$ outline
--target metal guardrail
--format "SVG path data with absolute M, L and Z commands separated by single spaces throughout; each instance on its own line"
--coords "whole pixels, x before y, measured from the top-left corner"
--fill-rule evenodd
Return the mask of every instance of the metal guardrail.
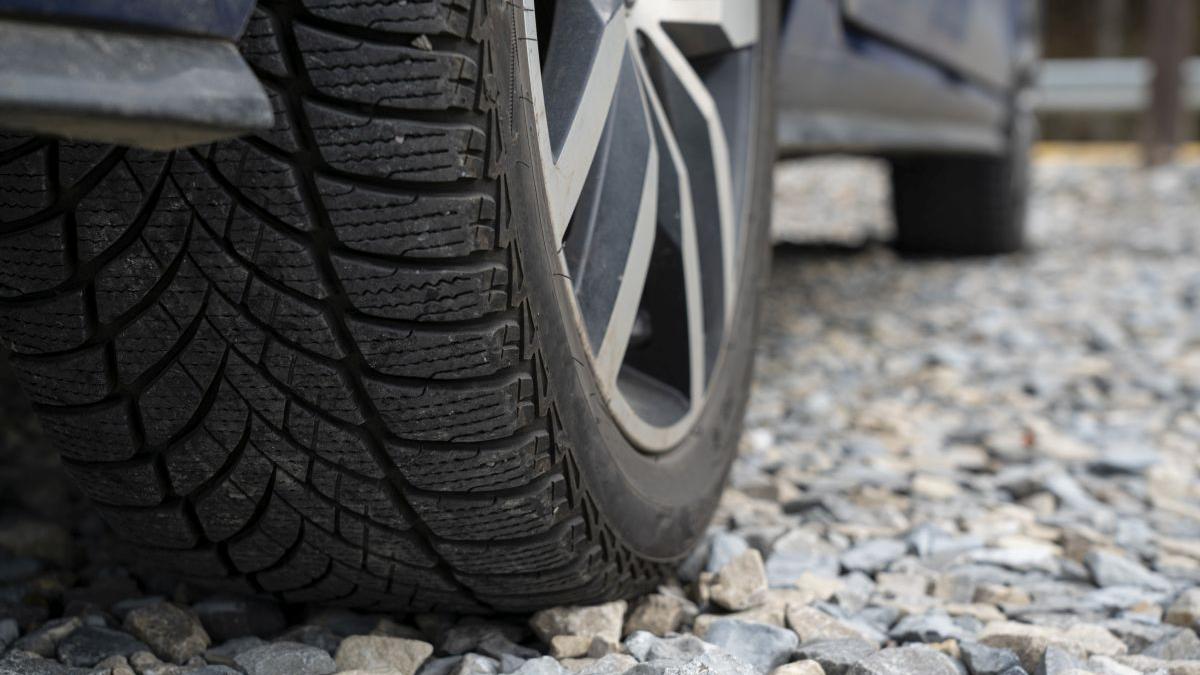
M 1087 112 L 1098 113 L 1134 112 L 1146 109 L 1149 98 L 1152 67 L 1149 61 L 1141 59 L 1051 59 L 1042 62 L 1036 90 L 1036 103 L 1038 111 L 1053 112 Z M 1200 56 L 1188 59 L 1184 71 L 1186 85 L 1185 104 L 1189 110 L 1200 110 Z

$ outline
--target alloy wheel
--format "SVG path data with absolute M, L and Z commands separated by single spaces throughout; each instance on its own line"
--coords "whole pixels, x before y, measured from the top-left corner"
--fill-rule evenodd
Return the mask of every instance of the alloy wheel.
M 740 275 L 753 146 L 759 30 L 758 3 L 740 0 L 525 0 L 529 51 L 541 164 L 555 241 L 560 244 L 564 280 L 573 299 L 574 320 L 589 352 L 589 361 L 610 412 L 630 441 L 644 452 L 662 452 L 676 445 L 691 429 L 720 364 Z

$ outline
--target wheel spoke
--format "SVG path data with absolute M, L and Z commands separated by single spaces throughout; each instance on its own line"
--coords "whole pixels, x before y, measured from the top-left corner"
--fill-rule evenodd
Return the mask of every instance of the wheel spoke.
M 620 75 L 622 61 L 628 45 L 628 29 L 625 12 L 598 8 L 590 2 L 562 2 L 555 16 L 554 30 L 559 40 L 548 53 L 541 81 L 542 92 L 533 92 L 543 97 L 549 136 L 541 141 L 551 219 L 557 241 L 561 241 L 596 155 Z
M 632 51 L 628 51 L 622 65 L 613 103 L 609 111 L 592 168 L 583 188 L 562 246 L 589 341 L 606 382 L 614 384 L 633 329 L 653 247 L 658 205 L 658 152 Z
M 758 42 L 760 29 L 758 14 L 747 0 L 644 0 L 635 4 L 632 11 L 634 22 L 640 27 L 658 24 L 671 36 L 685 55 L 691 57 L 742 49 Z
M 686 58 L 663 31 L 652 24 L 644 32 L 647 42 L 647 68 L 654 80 L 667 119 L 676 138 L 690 177 L 698 241 L 705 242 L 699 253 L 700 273 L 703 295 L 705 333 L 708 338 L 705 348 L 706 370 L 710 372 L 714 365 L 725 330 L 726 319 L 732 312 L 735 284 L 734 256 L 737 249 L 737 239 L 731 170 L 727 138 L 715 101 Z
M 691 181 L 686 162 L 661 101 L 652 87 L 647 87 L 646 98 L 654 119 L 657 143 L 661 155 L 666 155 L 660 161 L 658 222 L 661 235 L 673 241 L 681 253 L 683 282 L 688 342 L 689 398 L 693 406 L 700 400 L 706 383 L 704 354 L 706 342 L 700 260 Z M 642 59 L 639 55 L 636 59 L 643 81 L 650 82 L 650 76 Z

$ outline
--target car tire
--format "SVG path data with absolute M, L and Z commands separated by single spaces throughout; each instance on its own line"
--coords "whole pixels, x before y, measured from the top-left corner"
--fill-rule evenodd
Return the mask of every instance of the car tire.
M 577 321 L 580 300 L 564 280 L 562 244 L 551 226 L 530 62 L 522 55 L 531 29 L 520 3 L 497 0 L 380 3 L 376 0 L 262 0 L 240 45 L 276 104 L 276 127 L 256 137 L 169 154 L 45 138 L 0 137 L 0 334 L 10 349 L 12 365 L 70 474 L 115 532 L 136 546 L 138 562 L 176 573 L 202 587 L 259 594 L 291 603 L 329 603 L 377 610 L 507 612 L 620 597 L 653 588 L 667 566 L 685 556 L 707 528 L 736 447 L 751 374 L 758 299 L 766 270 L 773 136 L 770 92 L 774 31 L 764 29 L 751 66 L 756 76 L 736 291 L 706 394 L 685 434 L 651 453 L 637 446 L 610 408 Z M 774 26 L 779 7 L 763 1 L 761 26 Z
M 996 155 L 950 155 L 899 157 L 891 159 L 892 204 L 896 230 L 893 245 L 902 255 L 971 256 L 1006 254 L 1020 251 L 1025 245 L 1025 232 L 1029 185 L 1030 147 L 1034 123 L 1031 111 L 1014 112 L 1003 154 Z

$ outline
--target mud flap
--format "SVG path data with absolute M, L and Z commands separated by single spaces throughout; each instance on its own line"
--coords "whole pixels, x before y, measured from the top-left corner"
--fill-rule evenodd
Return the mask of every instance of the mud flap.
M 272 127 L 272 105 L 256 77 L 231 41 L 217 38 L 143 34 L 0 19 L 0 129 L 165 150 L 226 139 Z

